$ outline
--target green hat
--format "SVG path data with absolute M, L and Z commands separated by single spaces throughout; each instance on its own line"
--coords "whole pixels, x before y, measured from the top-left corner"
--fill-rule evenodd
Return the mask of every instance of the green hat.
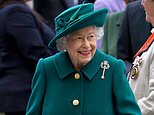
M 54 21 L 55 21 L 55 28 L 56 34 L 52 40 L 50 41 L 48 46 L 51 48 L 56 48 L 56 40 L 77 30 L 87 27 L 91 25 L 95 25 L 99 27 L 102 27 L 104 23 L 106 15 L 107 15 L 107 10 L 106 8 L 99 10 L 95 10 L 94 12 L 94 5 L 91 3 L 85 3 L 87 4 L 82 4 L 74 6 L 66 10 L 57 16 Z

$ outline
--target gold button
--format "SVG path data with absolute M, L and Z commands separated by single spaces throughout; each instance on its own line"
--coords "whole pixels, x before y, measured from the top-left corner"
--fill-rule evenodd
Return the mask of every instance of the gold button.
M 79 105 L 79 101 L 76 99 L 74 100 L 73 101 L 73 105 L 75 106 Z
M 81 74 L 77 73 L 74 75 L 75 79 L 80 79 L 80 75 Z

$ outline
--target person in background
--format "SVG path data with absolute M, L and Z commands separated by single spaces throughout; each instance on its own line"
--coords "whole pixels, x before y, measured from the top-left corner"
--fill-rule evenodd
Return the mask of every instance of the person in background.
M 102 46 L 101 50 L 104 52 L 117 58 L 117 44 L 119 31 L 121 24 L 122 19 L 124 14 L 124 11 L 120 11 L 120 12 L 109 13 L 107 16 L 106 20 L 104 24 L 104 33 L 101 46 Z M 129 2 L 133 2 L 136 0 L 125 0 L 126 4 L 131 3 Z
M 49 56 L 53 54 L 52 50 L 49 49 L 47 45 L 48 43 L 52 38 L 54 34 L 47 25 L 44 24 L 43 20 L 42 20 L 34 14 L 32 10 L 26 5 L 25 0 L 0 0 L 0 115 L 25 115 L 26 108 L 27 104 L 31 91 L 31 82 L 35 69 L 37 63 L 39 59 L 45 57 Z
M 104 34 L 102 39 L 100 40 L 102 40 L 101 49 L 102 51 L 112 56 L 117 57 L 117 49 L 116 51 L 117 46 L 118 36 L 118 32 L 120 28 L 121 22 L 121 20 L 123 16 L 124 11 L 123 13 L 123 11 L 121 12 L 111 13 L 107 15 L 107 17 L 105 21 L 104 28 Z
M 57 16 L 55 19 L 56 29 L 55 27 L 56 34 L 54 38 L 49 42 L 49 47 L 53 48 L 57 48 L 60 52 L 53 56 L 47 58 L 43 58 L 39 60 L 33 79 L 32 84 L 32 92 L 28 104 L 27 108 L 26 115 L 53 115 L 51 114 L 60 115 L 76 115 L 80 114 L 85 115 L 141 115 L 141 113 L 125 75 L 125 66 L 123 60 L 118 60 L 100 51 L 96 47 L 96 41 L 100 34 L 102 36 L 101 30 L 104 23 L 105 18 L 107 14 L 107 9 L 103 9 L 95 11 L 93 4 L 87 3 L 85 4 L 77 5 L 66 10 Z
M 129 82 L 132 89 L 134 93 L 136 99 L 143 115 L 154 115 L 154 27 L 151 32 L 153 32 L 152 33 L 145 43 L 135 55 L 135 59 L 132 65 L 133 65 L 131 70 L 129 74 Z M 145 11 L 146 17 L 146 21 L 147 21 L 152 24 L 153 28 L 154 26 L 154 0 L 142 0 L 141 4 L 143 5 Z
M 109 15 L 113 13 L 118 13 L 125 10 L 127 2 L 129 1 L 127 0 L 106 0 L 108 1 L 104 0 L 96 0 L 94 3 L 95 10 L 97 10 L 103 8 L 107 8 L 109 12 Z M 103 42 L 102 43 L 102 38 L 99 38 L 97 41 L 97 48 L 101 50 L 102 50 L 102 46 Z M 116 16 L 116 17 L 118 24 L 122 15 L 120 13 L 121 16 L 119 17 L 120 16 Z M 114 35 L 112 36 L 116 36 L 116 34 L 112 34 L 111 36 Z M 113 55 L 114 51 L 112 52 L 111 50 L 113 56 L 114 54 Z M 117 32 L 118 28 L 117 30 L 114 31 Z M 105 32 L 107 31 L 105 30 L 104 30 Z M 134 0 L 129 0 L 132 1 Z M 111 23 L 113 23 L 112 21 Z
M 80 4 L 84 1 L 86 2 L 90 2 L 93 3 L 94 1 L 95 0 L 33 0 L 34 6 L 34 10 L 40 14 L 40 15 L 46 19 L 46 22 L 50 28 L 54 30 L 55 27 L 54 18 L 58 15 L 63 11 L 69 8 L 78 4 Z
M 122 11 L 125 9 L 126 5 L 125 0 L 95 0 L 94 4 L 95 10 L 102 9 L 103 8 L 107 8 L 109 11 L 109 13 L 117 12 Z
M 126 67 L 127 69 L 126 74 L 130 71 L 131 65 L 132 61 L 133 63 L 133 58 L 136 53 L 147 39 L 150 34 L 151 26 L 145 19 L 145 15 L 143 7 L 141 5 L 141 1 L 136 1 L 128 4 L 124 13 L 123 20 L 122 18 L 121 26 L 119 32 L 117 46 L 117 58 L 122 60 L 125 61 Z
M 55 25 L 54 22 L 54 18 L 63 11 L 70 7 L 74 6 L 74 1 L 72 0 L 33 0 L 33 2 L 34 10 L 38 13 L 45 19 L 46 19 L 46 22 L 51 29 L 54 30 L 55 27 L 53 26 Z

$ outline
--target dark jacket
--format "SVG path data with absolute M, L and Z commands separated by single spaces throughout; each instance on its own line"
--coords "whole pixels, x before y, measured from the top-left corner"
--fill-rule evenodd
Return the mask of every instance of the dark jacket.
M 47 27 L 49 26 L 44 25 L 40 27 L 37 22 L 35 17 L 31 11 L 26 5 L 18 3 L 13 3 L 15 4 L 10 4 L 5 6 L 5 7 L 0 8 L 0 63 L 0 112 L 10 112 L 25 111 L 26 105 L 29 98 L 31 91 L 30 87 L 31 83 L 32 76 L 39 58 L 48 56 L 52 54 L 52 53 L 48 48 L 44 41 L 50 41 L 54 33 Z M 42 30 L 38 29 L 42 27 Z
M 43 17 L 47 20 L 47 23 L 53 30 L 55 26 L 53 25 L 55 25 L 54 20 L 55 17 L 61 13 L 61 12 L 74 5 L 73 0 L 36 0 L 32 1 L 34 2 L 34 9 Z
M 48 21 L 46 22 L 49 26 L 50 27 L 53 29 L 55 28 L 54 18 L 62 12 L 70 7 L 74 6 L 75 4 L 74 5 L 74 0 L 33 0 L 34 5 L 34 9 L 43 17 Z M 84 3 L 83 2 L 83 0 L 78 0 L 78 4 Z M 93 0 L 88 0 L 86 2 L 94 3 L 93 2 L 95 1 Z
M 126 63 L 127 68 L 127 72 L 128 72 L 131 66 L 131 64 L 133 61 L 133 57 L 140 48 L 144 43 L 146 41 L 150 34 L 151 29 L 150 25 L 145 19 L 145 13 L 143 7 L 141 5 L 140 1 L 135 1 L 137 2 L 133 2 L 127 5 L 127 7 L 124 13 L 123 19 L 121 25 L 119 32 L 119 38 L 117 46 L 117 58 L 123 59 Z

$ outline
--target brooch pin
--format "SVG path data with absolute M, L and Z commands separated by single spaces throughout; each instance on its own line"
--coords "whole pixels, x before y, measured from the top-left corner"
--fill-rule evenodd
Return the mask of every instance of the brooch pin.
M 132 79 L 136 79 L 138 77 L 139 73 L 138 67 L 141 63 L 142 62 L 142 58 L 138 56 L 137 56 L 133 63 L 132 70 L 131 68 L 130 75 Z
M 108 70 L 110 66 L 108 62 L 109 61 L 105 61 L 100 64 L 102 65 L 100 65 L 103 70 L 103 72 L 101 78 L 104 79 L 105 71 L 107 68 Z

